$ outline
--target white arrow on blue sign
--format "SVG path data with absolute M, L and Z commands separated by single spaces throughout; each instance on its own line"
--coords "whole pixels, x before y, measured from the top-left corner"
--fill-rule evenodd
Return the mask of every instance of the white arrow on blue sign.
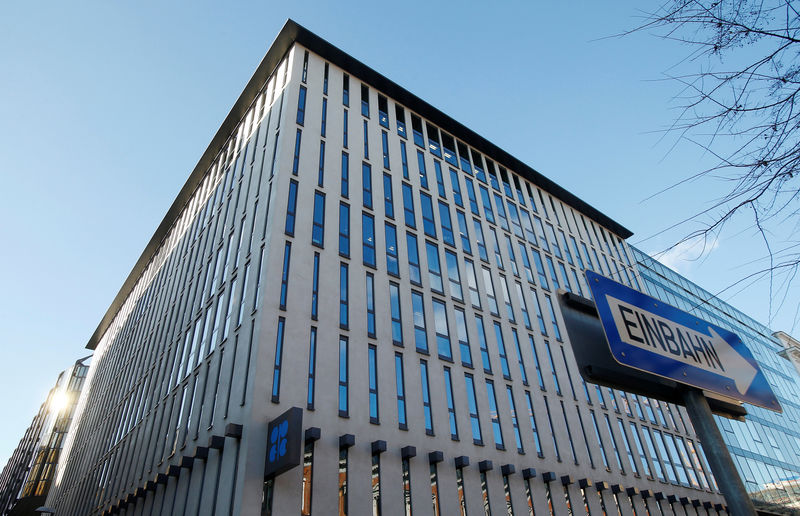
M 631 288 L 588 270 L 586 274 L 613 358 L 622 365 L 721 395 L 725 397 L 781 412 L 781 407 L 758 364 L 740 338 L 735 334 Z

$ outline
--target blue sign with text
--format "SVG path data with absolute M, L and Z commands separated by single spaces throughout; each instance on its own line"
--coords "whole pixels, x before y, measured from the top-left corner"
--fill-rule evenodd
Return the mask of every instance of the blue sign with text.
M 748 403 L 778 412 L 782 409 L 759 366 L 748 349 L 736 334 L 626 286 L 588 270 L 586 275 L 612 356 L 622 365 L 720 395 L 727 398 Z

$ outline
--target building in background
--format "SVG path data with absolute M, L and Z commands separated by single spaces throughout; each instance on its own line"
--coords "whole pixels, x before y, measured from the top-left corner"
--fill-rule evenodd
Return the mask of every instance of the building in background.
M 583 269 L 588 267 L 638 288 L 637 270 L 624 240 L 632 233 L 523 163 L 380 74 L 290 21 L 278 36 L 191 175 L 90 340 L 95 355 L 78 408 L 78 423 L 70 435 L 47 502 L 59 514 L 412 514 L 530 514 L 567 514 L 568 510 L 638 514 L 684 511 L 715 514 L 723 505 L 684 408 L 582 382 L 553 297 L 561 287 L 587 296 Z M 302 440 L 302 464 L 274 478 L 265 479 L 266 463 L 274 463 L 294 436 Z M 268 423 L 292 406 L 303 409 L 302 429 L 267 431 Z
M 800 509 L 800 377 L 796 369 L 797 341 L 783 332 L 776 333 L 741 312 L 639 250 L 631 247 L 637 262 L 646 293 L 739 335 L 760 365 L 783 408 L 782 414 L 746 404 L 748 414 L 744 423 L 715 416 L 735 463 L 748 491 L 758 506 L 769 504 Z
M 41 407 L 0 475 L 0 515 L 30 514 L 38 507 L 43 505 L 50 488 L 56 465 L 59 460 L 65 436 L 70 427 L 75 409 L 89 366 L 90 356 L 78 360 L 71 367 L 60 373 L 54 387 L 50 390 L 46 400 Z

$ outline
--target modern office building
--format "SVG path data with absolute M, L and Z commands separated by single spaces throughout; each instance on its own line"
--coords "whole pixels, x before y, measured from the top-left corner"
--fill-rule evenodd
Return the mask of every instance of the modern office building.
M 645 291 L 649 294 L 739 335 L 760 365 L 783 408 L 783 414 L 745 404 L 748 414 L 743 422 L 714 416 L 743 481 L 757 506 L 772 505 L 800 510 L 800 377 L 792 360 L 796 353 L 797 341 L 783 332 L 775 333 L 753 319 L 639 250 L 631 247 L 638 264 Z
M 626 242 L 628 230 L 485 139 L 375 71 L 291 21 L 285 25 L 187 181 L 87 345 L 96 352 L 78 408 L 80 419 L 70 436 L 47 503 L 59 514 L 416 514 L 568 514 L 568 510 L 633 514 L 715 514 L 724 507 L 684 408 L 582 383 L 554 296 L 559 287 L 587 295 L 582 271 L 586 266 L 638 287 L 640 281 Z M 268 479 L 264 474 L 298 442 L 300 465 Z M 302 427 L 267 425 L 292 406 L 301 409 Z
M 71 424 L 80 393 L 89 368 L 89 356 L 75 362 L 71 367 L 60 373 L 55 385 L 49 392 L 47 397 L 0 475 L 0 516 L 32 514 L 35 509 L 43 505 L 51 485 L 56 466 L 59 461 L 64 439 Z

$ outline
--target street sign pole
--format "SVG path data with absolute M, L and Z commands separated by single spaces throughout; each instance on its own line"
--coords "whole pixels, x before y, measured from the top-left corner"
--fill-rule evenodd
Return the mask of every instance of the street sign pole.
M 756 512 L 751 500 L 741 480 L 717 425 L 714 420 L 707 400 L 700 390 L 687 389 L 684 394 L 684 403 L 698 437 L 704 448 L 705 454 L 720 490 L 725 497 L 728 507 L 729 514 L 733 516 L 755 516 Z

